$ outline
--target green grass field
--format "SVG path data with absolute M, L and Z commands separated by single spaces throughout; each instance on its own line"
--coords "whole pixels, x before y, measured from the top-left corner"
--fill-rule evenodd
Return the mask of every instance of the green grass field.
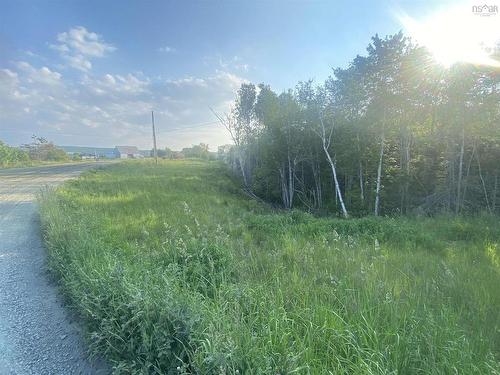
M 127 162 L 87 173 L 54 192 L 45 192 L 41 198 L 41 214 L 50 265 L 71 305 L 84 320 L 92 350 L 109 358 L 117 373 L 160 374 L 500 374 L 500 226 L 497 218 L 370 218 L 346 220 L 314 217 L 301 211 L 277 212 L 244 196 L 223 165 L 194 161 L 167 161 L 157 167 L 147 162 Z

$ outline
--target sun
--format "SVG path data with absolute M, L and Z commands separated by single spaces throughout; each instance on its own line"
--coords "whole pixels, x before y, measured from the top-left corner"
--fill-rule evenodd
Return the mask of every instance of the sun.
M 438 62 L 447 67 L 459 62 L 466 62 L 474 64 L 500 67 L 500 62 L 490 56 L 491 51 L 500 41 L 500 15 L 492 15 L 488 17 L 483 17 L 472 12 L 472 7 L 468 5 L 462 5 L 451 8 L 440 10 L 429 17 L 420 21 L 416 20 L 405 14 L 399 14 L 398 17 L 407 33 L 420 45 L 425 46 L 433 55 Z

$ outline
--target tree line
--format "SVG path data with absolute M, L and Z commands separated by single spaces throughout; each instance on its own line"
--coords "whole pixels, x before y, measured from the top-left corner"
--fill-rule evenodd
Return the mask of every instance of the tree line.
M 315 212 L 336 213 L 345 217 L 372 214 L 432 214 L 445 211 L 458 214 L 482 211 L 497 214 L 500 210 L 499 194 L 500 156 L 500 69 L 496 67 L 457 63 L 447 68 L 437 64 L 430 53 L 401 32 L 384 38 L 374 35 L 368 47 L 366 56 L 356 56 L 346 68 L 336 68 L 324 83 L 315 84 L 312 80 L 298 83 L 295 88 L 278 94 L 265 84 L 245 83 L 241 85 L 231 111 L 225 114 L 215 113 L 232 137 L 234 146 L 220 149 L 220 153 L 242 179 L 246 192 L 289 209 L 298 206 Z M 498 50 L 491 53 L 500 62 Z
M 66 161 L 69 159 L 66 153 L 61 149 L 56 147 L 53 143 L 42 137 L 34 136 L 32 138 L 32 142 L 28 144 L 24 144 L 20 147 L 13 147 L 9 146 L 0 140 L 0 166 L 1 168 L 31 165 L 39 162 L 54 161 Z
M 205 143 L 200 143 L 197 145 L 192 145 L 192 147 L 186 147 L 179 151 L 172 150 L 171 148 L 167 147 L 163 149 L 158 149 L 157 152 L 158 157 L 165 159 L 188 159 L 193 158 L 205 160 L 214 160 L 217 158 L 217 154 L 209 150 L 209 145 Z M 154 153 L 154 149 L 151 150 L 151 155 L 155 154 Z

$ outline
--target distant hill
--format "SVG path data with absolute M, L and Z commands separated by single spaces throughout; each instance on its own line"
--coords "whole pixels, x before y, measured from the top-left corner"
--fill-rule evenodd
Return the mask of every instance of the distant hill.
M 100 157 L 115 158 L 115 148 L 90 147 L 78 146 L 57 146 L 62 149 L 69 154 L 76 154 L 74 153 L 83 154 L 96 154 Z
M 58 145 L 57 147 L 63 149 L 66 153 L 71 154 L 76 154 L 74 153 L 83 154 L 91 154 L 89 155 L 97 154 L 99 157 L 114 158 L 116 157 L 115 152 L 115 148 L 96 147 L 76 146 L 66 146 Z M 150 150 L 140 150 L 140 153 L 148 158 L 150 155 Z

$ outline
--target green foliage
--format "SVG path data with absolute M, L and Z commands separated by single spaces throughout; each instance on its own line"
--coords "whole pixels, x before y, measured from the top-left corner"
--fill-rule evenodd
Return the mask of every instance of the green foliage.
M 29 144 L 24 145 L 23 148 L 29 155 L 31 160 L 36 161 L 65 161 L 69 160 L 69 158 L 65 151 L 56 147 L 53 143 L 46 140 L 45 138 L 33 136 L 33 142 Z
M 105 355 L 114 365 L 116 373 L 153 374 L 359 374 L 498 373 L 500 369 L 499 293 L 500 271 L 500 232 L 496 218 L 485 216 L 470 218 L 369 218 L 345 220 L 315 217 L 300 211 L 275 211 L 243 196 L 232 178 L 220 164 L 195 161 L 163 161 L 157 168 L 150 162 L 125 162 L 87 173 L 54 192 L 46 192 L 41 200 L 41 215 L 51 270 L 57 275 L 69 301 L 86 323 L 92 349 Z
M 20 149 L 15 147 L 11 147 L 0 141 L 0 167 L 4 168 L 7 167 L 11 167 L 28 165 L 30 163 L 30 159 L 28 153 Z
M 201 143 L 198 145 L 194 145 L 190 148 L 183 148 L 181 152 L 182 155 L 186 158 L 194 158 L 206 160 L 214 160 L 214 155 L 209 151 L 209 147 L 208 144 Z
M 356 56 L 347 67 L 334 69 L 333 76 L 315 86 L 312 81 L 299 82 L 295 88 L 278 95 L 268 86 L 260 83 L 258 93 L 252 83 L 242 83 L 234 102 L 234 111 L 223 121 L 233 137 L 237 157 L 225 159 L 242 178 L 246 187 L 261 198 L 287 208 L 300 207 L 316 213 L 339 214 L 342 199 L 351 216 L 364 216 L 368 214 L 418 214 L 500 212 L 500 170 L 497 162 L 500 158 L 500 79 L 497 71 L 492 67 L 458 63 L 447 69 L 434 62 L 430 51 L 418 46 L 400 32 L 384 38 L 375 35 L 368 47 L 366 56 Z M 339 181 L 337 188 L 332 183 L 333 173 Z
M 20 148 L 8 146 L 0 140 L 0 168 L 17 167 L 24 167 L 43 162 L 51 162 L 68 161 L 69 159 L 68 155 L 63 150 L 58 148 L 52 143 L 43 138 L 39 137 L 33 136 L 33 143 L 24 145 Z M 74 155 L 73 160 L 82 160 Z

